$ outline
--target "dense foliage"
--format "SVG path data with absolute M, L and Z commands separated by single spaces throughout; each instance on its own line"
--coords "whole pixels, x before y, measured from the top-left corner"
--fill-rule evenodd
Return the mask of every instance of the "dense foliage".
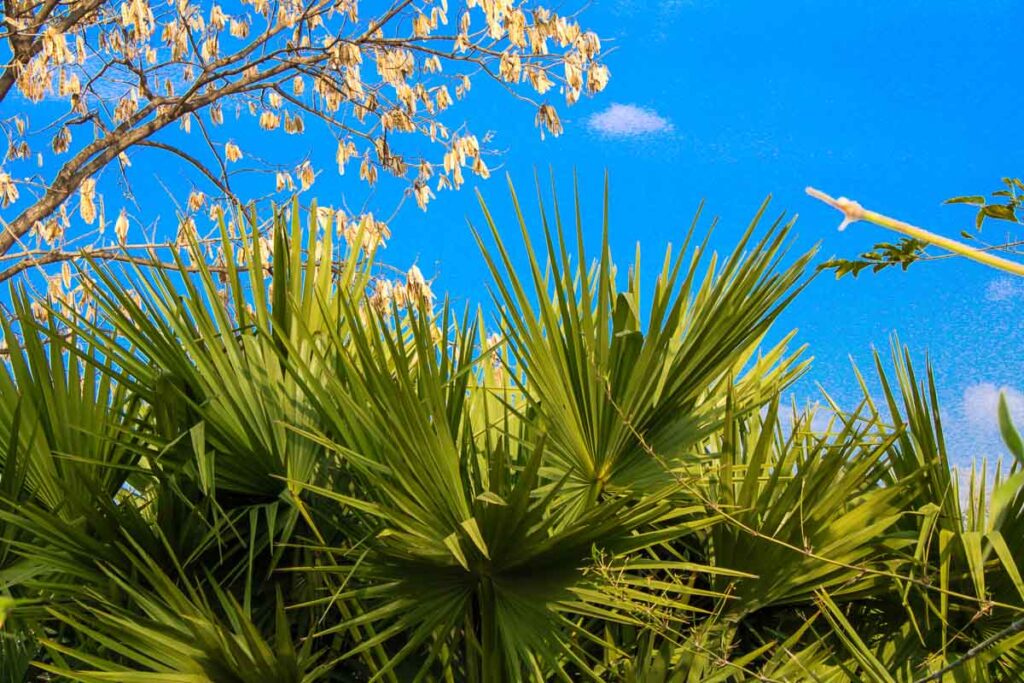
M 932 377 L 916 375 L 907 353 L 894 344 L 893 371 L 877 360 L 884 396 L 823 415 L 781 406 L 780 395 L 808 366 L 789 335 L 765 345 L 774 320 L 802 287 L 812 254 L 787 255 L 791 225 L 780 219 L 765 230 L 759 213 L 729 257 L 710 256 L 695 221 L 682 248 L 667 251 L 653 286 L 641 287 L 639 255 L 626 273 L 615 269 L 606 238 L 593 261 L 585 252 L 579 205 L 564 225 L 556 208 L 531 230 L 520 213 L 525 267 L 489 215 L 479 245 L 493 275 L 493 320 L 479 310 L 436 301 L 417 270 L 399 284 L 376 277 L 372 254 L 335 240 L 333 226 L 302 219 L 296 206 L 275 213 L 271 240 L 249 239 L 266 230 L 250 215 L 222 227 L 223 250 L 243 256 L 215 268 L 197 243 L 171 267 L 93 265 L 83 274 L 90 307 L 52 305 L 40 316 L 24 293 L 13 293 L 18 321 L 1 323 L 11 350 L 0 381 L 0 680 L 251 682 L 324 680 L 915 681 L 934 673 L 951 681 L 1017 680 L 1024 669 L 1024 584 L 1016 559 L 1024 556 L 1024 449 L 1003 408 L 1003 436 L 1017 460 L 1002 476 L 981 470 L 961 493 L 947 457 Z
M 541 138 L 563 132 L 558 109 L 603 91 L 610 79 L 600 36 L 580 22 L 580 9 L 563 3 L 551 8 L 529 0 L 393 0 L 371 3 L 358 0 L 219 0 L 215 2 L 128 0 L 4 0 L 0 27 L 0 139 L 6 142 L 0 165 L 0 280 L 88 255 L 115 259 L 127 249 L 139 256 L 171 239 L 165 226 L 176 222 L 179 242 L 238 198 L 277 197 L 307 190 L 322 173 L 348 174 L 339 210 L 362 206 L 349 222 L 369 224 L 382 240 L 389 230 L 382 217 L 409 198 L 424 210 L 437 193 L 460 188 L 466 177 L 488 178 L 495 148 L 490 131 L 476 138 L 458 107 L 476 84 L 486 98 L 509 97 L 534 119 Z M 167 191 L 169 202 L 136 201 L 155 192 Z M 143 183 L 153 173 L 160 179 L 155 188 Z M 314 135 L 307 144 L 292 136 Z

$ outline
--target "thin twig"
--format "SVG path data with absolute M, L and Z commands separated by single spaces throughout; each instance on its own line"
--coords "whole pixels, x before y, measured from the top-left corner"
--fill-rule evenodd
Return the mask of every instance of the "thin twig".
M 913 683 L 929 683 L 933 681 L 940 681 L 944 675 L 956 669 L 977 656 L 1000 640 L 1011 636 L 1024 630 L 1024 616 L 1013 622 L 1007 627 L 969 649 L 964 656 L 927 676 L 917 680 Z

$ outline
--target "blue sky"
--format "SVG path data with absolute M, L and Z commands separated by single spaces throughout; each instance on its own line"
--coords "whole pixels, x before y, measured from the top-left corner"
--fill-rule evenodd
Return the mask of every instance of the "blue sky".
M 1024 92 L 1013 84 L 1024 8 L 1020 2 L 797 0 L 769 3 L 746 0 L 595 0 L 582 14 L 581 23 L 603 37 L 613 78 L 604 94 L 561 111 L 565 134 L 541 142 L 531 109 L 478 79 L 469 97 L 454 110 L 480 136 L 489 131 L 500 156 L 489 161 L 495 173 L 489 182 L 470 181 L 461 193 L 441 192 L 425 215 L 410 204 L 395 218 L 385 260 L 401 268 L 414 262 L 443 289 L 462 299 L 483 300 L 487 275 L 465 221 L 482 218 L 472 188 L 478 186 L 502 224 L 514 229 L 504 174 L 509 173 L 532 209 L 534 169 L 552 170 L 567 200 L 573 172 L 578 170 L 592 239 L 598 237 L 603 173 L 611 175 L 613 250 L 624 263 L 639 241 L 651 265 L 670 241 L 678 244 L 700 200 L 706 200 L 706 217 L 722 217 L 713 246 L 726 252 L 766 196 L 774 195 L 769 214 L 798 213 L 799 246 L 822 242 L 821 258 L 854 255 L 892 234 L 864 224 L 838 233 L 839 215 L 803 195 L 806 184 L 860 200 L 866 206 L 952 236 L 973 223 L 970 209 L 940 206 L 948 196 L 994 191 L 1001 176 L 1024 174 L 1024 142 L 1018 127 Z M 815 381 L 846 405 L 859 398 L 849 359 L 869 371 L 871 348 L 886 349 L 895 330 L 920 360 L 928 352 L 940 383 L 949 439 L 962 462 L 973 455 L 1000 451 L 993 411 L 998 388 L 1006 387 L 1018 415 L 1024 420 L 1024 284 L 958 259 L 852 280 L 820 276 L 780 321 L 779 332 L 796 327 L 815 360 L 810 378 L 795 389 L 800 400 L 815 397 Z M 366 191 L 354 172 L 340 178 L 332 171 L 334 147 L 315 135 L 285 138 L 238 124 L 231 132 L 248 156 L 275 152 L 309 156 L 323 172 L 311 192 L 323 202 L 359 204 Z M 174 208 L 155 176 L 172 186 L 189 173 L 167 157 L 133 156 L 132 187 L 142 204 L 161 206 L 168 226 Z M 995 242 L 1005 235 L 1008 224 L 989 223 L 984 234 Z M 235 186 L 263 194 L 267 180 Z
M 996 190 L 1000 176 L 1024 173 L 1024 143 L 1017 131 L 1024 93 L 1011 85 L 1024 6 L 1014 2 L 749 2 L 657 2 L 600 0 L 587 9 L 583 19 L 617 50 L 607 58 L 613 78 L 604 94 L 562 113 L 567 129 L 561 138 L 540 142 L 528 112 L 476 91 L 464 110 L 475 129 L 493 128 L 504 166 L 525 196 L 532 197 L 532 170 L 551 167 L 566 192 L 575 167 L 597 219 L 602 173 L 611 172 L 613 249 L 625 261 L 638 240 L 652 261 L 670 240 L 677 243 L 701 198 L 708 213 L 723 217 L 715 245 L 725 251 L 765 197 L 773 194 L 772 211 L 801 214 L 797 227 L 802 246 L 822 240 L 822 256 L 852 256 L 891 234 L 862 223 L 838 233 L 838 215 L 802 194 L 808 183 L 950 236 L 971 225 L 971 210 L 939 205 L 950 196 Z M 810 379 L 797 388 L 800 399 L 815 396 L 814 382 L 822 382 L 838 400 L 850 403 L 859 397 L 849 360 L 870 371 L 871 348 L 886 350 L 894 330 L 920 361 L 927 352 L 937 373 L 950 443 L 961 463 L 975 454 L 1001 452 L 993 415 L 998 388 L 1006 387 L 1018 414 L 1024 413 L 1023 286 L 979 265 L 952 260 L 852 279 L 821 275 L 780 321 L 781 328 L 797 327 L 815 359 Z M 465 217 L 480 220 L 473 195 L 466 192 L 440 197 L 426 216 L 408 210 L 397 219 L 388 258 L 400 263 L 417 258 L 424 272 L 438 274 L 441 288 L 475 297 L 487 278 L 465 226 Z M 506 225 L 512 222 L 503 180 L 497 175 L 480 189 Z M 1006 233 L 1008 224 L 988 223 L 984 234 L 994 240 Z

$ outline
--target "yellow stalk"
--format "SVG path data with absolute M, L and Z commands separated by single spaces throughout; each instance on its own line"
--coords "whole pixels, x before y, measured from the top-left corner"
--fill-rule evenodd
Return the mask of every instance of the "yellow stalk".
M 895 231 L 931 245 L 933 245 L 1005 272 L 1024 277 L 1024 264 L 1009 260 L 945 237 L 930 232 L 918 227 L 863 208 L 858 202 L 842 197 L 837 199 L 812 187 L 806 187 L 807 194 L 826 203 L 844 214 L 844 219 L 840 229 L 853 222 L 864 221 Z

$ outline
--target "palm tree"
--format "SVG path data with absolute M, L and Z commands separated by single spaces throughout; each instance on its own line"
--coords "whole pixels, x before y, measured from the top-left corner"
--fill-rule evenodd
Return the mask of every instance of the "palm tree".
M 221 229 L 222 250 L 241 257 L 212 265 L 195 243 L 170 266 L 96 264 L 79 275 L 92 305 L 77 311 L 52 301 L 40 322 L 25 291 L 11 291 L 17 321 L 1 323 L 11 349 L 0 383 L 0 680 L 148 681 L 549 680 L 701 681 L 914 680 L 955 664 L 950 680 L 1011 680 L 1021 666 L 1023 586 L 1016 562 L 1024 537 L 1020 439 L 1004 414 L 1003 434 L 1018 460 L 985 501 L 978 496 L 964 512 L 946 457 L 931 376 L 923 386 L 897 347 L 895 387 L 885 380 L 882 409 L 869 396 L 851 413 L 833 406 L 828 430 L 812 430 L 810 413 L 781 410 L 779 396 L 809 366 L 789 335 L 765 349 L 771 325 L 804 284 L 812 253 L 788 257 L 791 225 L 780 219 L 762 231 L 762 208 L 726 259 L 708 253 L 708 237 L 693 247 L 697 218 L 679 251 L 668 249 L 647 306 L 642 306 L 639 254 L 623 280 L 609 253 L 606 197 L 600 251 L 588 261 L 578 191 L 573 220 L 563 223 L 557 201 L 534 233 L 514 203 L 526 254 L 526 269 L 517 269 L 498 223 L 482 203 L 487 230 L 474 232 L 494 279 L 490 306 L 457 310 L 412 272 L 405 283 L 389 284 L 359 236 L 341 244 L 294 205 L 274 212 L 269 252 L 254 216 L 243 210 Z

